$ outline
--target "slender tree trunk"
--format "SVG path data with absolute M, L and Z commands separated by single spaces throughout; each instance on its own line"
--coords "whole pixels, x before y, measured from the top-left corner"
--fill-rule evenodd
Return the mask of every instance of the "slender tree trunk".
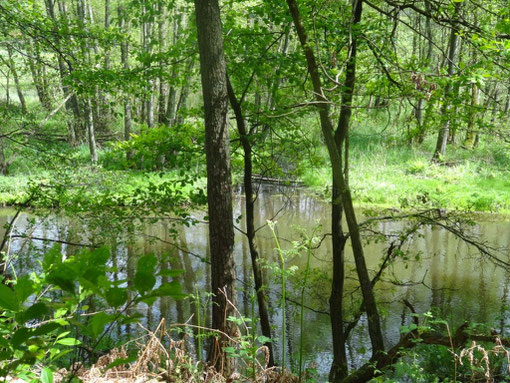
M 185 83 L 180 92 L 179 99 L 175 111 L 175 122 L 178 126 L 184 122 L 184 117 L 181 111 L 186 108 L 187 100 L 189 94 L 191 83 L 191 79 L 187 79 L 186 83 Z M 190 58 L 186 69 L 186 73 L 191 73 L 195 64 L 195 60 L 192 58 Z
M 84 125 L 84 121 L 83 112 L 80 108 L 80 103 L 76 94 L 73 94 L 66 105 L 66 108 L 71 109 L 73 113 L 74 119 L 71 130 L 71 142 L 73 145 L 73 136 L 75 139 L 74 143 L 77 143 L 82 137 L 86 136 Z M 65 63 L 61 55 L 58 55 L 59 69 L 62 86 L 64 94 L 71 91 L 65 83 L 64 78 L 73 72 L 73 68 L 70 62 Z M 59 0 L 58 5 L 59 10 L 62 20 L 69 25 L 69 18 L 68 11 L 65 0 Z
M 342 204 L 338 202 L 341 200 L 340 188 L 335 179 L 333 179 L 332 194 L 332 242 L 333 274 L 331 292 L 329 300 L 333 350 L 333 359 L 328 379 L 332 382 L 338 382 L 348 374 L 347 358 L 345 345 L 346 341 L 344 334 L 343 297 L 345 272 L 344 271 L 344 249 L 347 238 L 343 233 L 341 222 L 343 213 Z
M 264 289 L 262 274 L 259 263 L 259 256 L 255 241 L 254 206 L 254 194 L 252 178 L 253 174 L 252 149 L 249 134 L 246 127 L 241 105 L 236 96 L 229 79 L 227 78 L 227 85 L 229 100 L 235 115 L 238 130 L 244 154 L 244 181 L 246 233 L 251 257 L 255 288 L 259 310 L 260 322 L 262 334 L 268 338 L 272 338 L 271 333 L 271 327 L 266 302 L 266 296 Z M 274 366 L 274 356 L 271 342 L 267 342 L 265 345 L 269 348 L 269 358 L 268 367 Z
M 230 164 L 229 135 L 227 120 L 227 111 L 228 103 L 226 71 L 223 47 L 222 30 L 218 0 L 195 0 L 196 22 L 201 71 L 201 76 L 205 115 L 208 206 L 211 261 L 211 287 L 214 294 L 212 308 L 212 327 L 235 337 L 236 330 L 233 324 L 228 322 L 226 318 L 233 313 L 233 309 L 227 302 L 222 290 L 235 305 L 236 300 L 235 281 L 235 268 L 233 254 L 234 237 Z M 229 371 L 228 364 L 222 347 L 229 342 L 223 337 L 219 335 L 212 343 L 208 357 L 209 361 L 221 372 L 226 375 Z
M 507 94 L 505 104 L 504 103 L 503 113 L 504 115 L 508 114 L 508 113 L 510 109 L 510 88 L 507 89 Z
M 93 165 L 97 164 L 98 159 L 97 152 L 94 124 L 93 111 L 93 105 L 89 97 L 86 102 L 87 104 L 87 134 L 88 142 L 90 153 L 91 161 Z
M 366 284 L 371 285 L 363 254 L 359 236 L 359 230 L 357 224 L 349 224 L 349 215 L 353 216 L 355 222 L 354 211 L 349 201 L 351 197 L 348 191 L 348 161 L 347 142 L 351 116 L 354 90 L 356 79 L 357 33 L 357 27 L 360 23 L 362 12 L 362 0 L 354 0 L 349 52 L 346 67 L 345 83 L 342 93 L 340 115 L 334 137 L 336 147 L 341 158 L 344 144 L 346 145 L 344 157 L 344 172 L 345 182 L 339 179 L 333 173 L 332 212 L 332 227 L 333 267 L 334 271 L 330 304 L 334 354 L 334 358 L 330 372 L 330 379 L 334 382 L 339 382 L 348 374 L 343 323 L 343 301 L 344 265 L 344 249 L 346 240 L 341 225 L 342 210 L 345 205 L 345 212 L 351 235 L 357 235 L 351 238 L 358 275 L 364 299 L 369 298 L 371 307 L 366 306 L 369 323 L 369 334 L 371 339 L 374 356 L 378 352 L 384 350 L 384 346 L 377 309 L 371 286 L 367 288 Z M 349 195 L 343 196 L 347 191 Z
M 278 66 L 275 75 L 269 96 L 267 103 L 268 110 L 273 110 L 276 102 L 277 93 L 282 81 L 281 74 L 281 66 Z M 281 50 L 281 55 L 286 57 L 289 46 L 289 31 L 285 35 L 285 36 Z
M 309 43 L 307 34 L 302 23 L 296 0 L 286 0 L 302 47 L 304 51 L 317 103 L 322 130 L 330 158 L 335 182 L 339 190 L 340 198 L 333 202 L 337 204 L 342 203 L 348 227 L 359 281 L 367 315 L 369 334 L 371 339 L 373 356 L 378 355 L 385 350 L 377 307 L 366 264 L 359 228 L 356 217 L 351 194 L 344 171 L 341 150 L 347 136 L 350 120 L 353 91 L 355 80 L 356 50 L 356 38 L 357 28 L 353 28 L 354 32 L 351 37 L 351 42 L 348 66 L 346 70 L 346 79 L 342 96 L 342 107 L 336 134 L 333 135 L 334 130 L 330 119 L 328 103 L 323 92 L 319 70 L 313 49 Z M 358 24 L 361 19 L 362 9 L 362 0 L 353 0 L 353 25 Z
M 28 54 L 27 60 L 29 68 L 31 72 L 35 88 L 40 102 L 43 108 L 50 111 L 52 110 L 52 106 L 50 101 L 49 96 L 45 87 L 45 82 L 43 74 L 42 69 L 43 64 L 39 62 L 40 58 L 36 44 L 32 39 L 29 39 L 27 48 Z
M 476 133 L 475 132 L 475 128 L 478 110 L 479 98 L 479 88 L 475 82 L 471 87 L 471 103 L 469 113 L 469 117 L 467 131 L 465 139 L 463 145 L 465 148 L 469 149 L 474 147 Z
M 28 112 L 25 98 L 22 91 L 19 80 L 18 74 L 16 68 L 15 62 L 13 56 L 12 47 L 8 44 L 7 43 L 8 59 L 9 67 L 13 77 L 15 84 L 19 100 L 21 105 L 21 109 L 24 114 Z
M 112 120 L 112 108 L 110 105 L 110 96 L 107 90 L 102 90 L 99 92 L 98 103 L 99 120 L 101 123 L 102 129 L 108 132 L 108 128 Z M 104 27 L 106 31 L 109 31 L 111 23 L 111 0 L 104 0 Z M 111 50 L 108 44 L 104 49 L 104 68 L 107 72 L 111 69 Z
M 85 123 L 87 131 L 87 140 L 90 153 L 91 162 L 94 166 L 98 161 L 96 139 L 95 135 L 97 111 L 95 111 L 98 91 L 95 85 L 93 89 L 89 89 L 89 93 L 84 100 L 86 117 Z M 85 0 L 79 0 L 77 3 L 78 19 L 82 28 L 88 33 L 89 29 L 88 26 L 88 22 L 92 23 L 92 13 Z M 96 49 L 95 45 L 90 42 L 90 39 L 84 39 L 81 45 L 82 53 L 89 65 L 92 65 L 92 57 Z M 89 95 L 93 93 L 93 97 Z
M 9 105 L 10 103 L 10 70 L 8 67 L 5 73 L 6 81 L 5 90 L 6 100 L 6 104 Z
M 451 99 L 453 87 L 451 83 L 455 68 L 455 61 L 457 53 L 458 37 L 458 31 L 454 24 L 451 29 L 449 41 L 449 48 L 447 60 L 448 60 L 448 72 L 449 80 L 445 88 L 444 97 L 441 115 L 443 116 L 444 122 L 438 134 L 436 145 L 432 160 L 436 162 L 439 161 L 446 151 L 446 147 L 448 140 L 450 128 L 452 101 Z M 455 16 L 457 18 L 461 3 L 457 2 L 454 4 L 455 10 Z
M 171 75 L 172 83 L 168 92 L 168 97 L 166 109 L 166 115 L 165 120 L 167 124 L 171 126 L 175 123 L 176 115 L 176 103 L 177 89 L 175 83 L 177 75 L 177 66 L 175 63 L 172 67 Z M 176 11 L 173 22 L 173 45 L 177 44 L 179 36 L 180 30 L 180 25 L 183 21 L 183 16 Z M 185 72 L 188 74 L 190 72 Z
M 125 141 L 129 141 L 131 139 L 132 127 L 132 112 L 131 97 L 127 91 L 123 96 L 124 120 L 124 137 Z M 130 68 L 129 63 L 129 43 L 127 39 L 124 39 L 121 44 L 121 59 L 123 68 L 125 72 L 128 72 Z M 125 10 L 122 6 L 118 6 L 118 15 L 120 24 L 120 28 L 123 33 L 128 33 L 128 27 L 126 17 Z M 132 153 L 133 152 L 129 151 L 125 154 L 128 160 L 132 157 Z
M 78 129 L 81 119 L 80 112 L 78 108 L 78 103 L 76 95 L 74 94 L 68 99 L 70 92 L 69 86 L 65 84 L 65 79 L 68 75 L 69 72 L 66 70 L 66 66 L 64 61 L 62 55 L 57 53 L 57 58 L 59 71 L 60 81 L 64 98 L 67 99 L 65 106 L 66 110 L 73 115 L 73 119 L 69 119 L 68 122 L 69 142 L 73 147 L 78 141 Z M 52 0 L 45 0 L 47 15 L 55 24 L 55 29 L 57 25 L 57 19 L 55 9 L 55 2 Z M 66 23 L 68 19 L 67 10 L 64 4 L 59 5 L 59 10 Z M 59 51 L 61 48 L 61 41 L 57 30 L 55 30 L 55 43 Z
M 429 15 L 431 11 L 430 0 L 425 0 L 424 2 L 425 8 L 427 15 L 425 19 L 425 31 L 427 46 L 427 48 L 425 56 L 428 68 L 429 66 L 432 70 L 433 37 L 431 22 Z M 415 112 L 415 116 L 417 121 L 418 127 L 418 132 L 416 140 L 419 144 L 423 143 L 425 139 L 426 129 L 426 119 L 423 115 L 423 105 L 425 101 L 422 95 L 418 100 Z M 426 112 L 425 117 L 429 116 Z
M 168 94 L 165 120 L 167 124 L 171 126 L 173 125 L 175 121 L 176 109 L 176 89 L 175 85 L 171 85 Z M 172 70 L 171 75 L 173 79 L 177 76 L 177 71 L 175 65 L 172 68 Z
M 155 124 L 154 113 L 154 90 L 155 86 L 153 78 L 150 75 L 146 80 L 146 91 L 143 96 L 142 105 L 142 120 L 147 124 L 148 128 L 152 128 Z M 154 23 L 147 15 L 153 11 L 146 8 L 154 5 L 150 2 L 146 2 L 143 6 L 143 13 L 146 20 L 141 24 L 142 30 L 142 48 L 145 54 L 149 55 L 152 53 L 151 44 L 153 37 L 153 29 Z M 147 69 L 150 69 L 150 65 Z
M 167 23 L 166 24 L 167 14 L 165 5 L 162 0 L 158 0 L 158 14 L 159 12 L 158 29 L 159 51 L 162 55 L 166 50 L 166 43 L 167 33 L 166 29 Z M 158 123 L 161 124 L 167 123 L 166 120 L 166 101 L 168 89 L 167 79 L 162 74 L 159 78 L 159 84 L 158 107 Z M 163 66 L 165 60 L 160 60 L 160 65 Z
M 109 30 L 111 22 L 111 18 L 110 15 L 111 11 L 110 0 L 105 0 L 105 5 L 104 10 L 105 8 L 104 14 L 105 12 L 104 22 L 105 30 Z M 107 46 L 105 49 L 105 60 L 104 65 L 106 70 L 109 70 L 111 65 L 110 50 Z

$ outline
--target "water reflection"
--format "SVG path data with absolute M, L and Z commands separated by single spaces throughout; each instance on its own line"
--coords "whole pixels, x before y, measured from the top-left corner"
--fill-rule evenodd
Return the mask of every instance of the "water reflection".
M 473 250 L 444 230 L 426 227 L 404 249 L 411 256 L 409 260 L 396 260 L 387 271 L 383 280 L 377 285 L 376 292 L 383 316 L 383 327 L 387 343 L 392 344 L 399 339 L 399 327 L 410 322 L 409 313 L 401 302 L 405 299 L 412 303 L 418 313 L 431 311 L 441 318 L 448 319 L 453 329 L 466 320 L 492 324 L 505 334 L 508 326 L 508 301 L 510 276 L 489 262 L 480 259 Z M 111 277 L 117 280 L 133 277 L 138 257 L 152 252 L 169 268 L 185 270 L 183 275 L 175 278 L 187 293 L 201 292 L 203 301 L 210 284 L 209 264 L 203 260 L 208 258 L 208 244 L 207 225 L 203 223 L 179 229 L 175 235 L 168 219 L 154 223 L 125 225 L 125 229 L 108 236 L 107 243 L 115 254 L 113 264 L 119 271 Z M 277 233 L 284 247 L 289 248 L 292 240 L 298 239 L 297 227 L 305 228 L 309 233 L 318 225 L 322 225 L 323 234 L 329 230 L 330 222 L 329 205 L 298 189 L 292 196 L 270 192 L 260 192 L 256 202 L 256 226 L 260 228 L 256 240 L 260 256 L 268 262 L 277 262 L 272 236 L 265 223 L 268 218 L 277 220 Z M 312 258 L 314 285 L 307 290 L 306 305 L 314 310 L 305 310 L 305 364 L 316 366 L 321 374 L 327 374 L 331 360 L 330 328 L 327 303 L 331 245 L 329 240 L 325 240 Z M 72 254 L 80 247 L 64 243 L 92 243 L 98 232 L 89 227 L 87 221 L 51 216 L 45 218 L 23 215 L 16 223 L 16 233 L 26 233 L 35 238 L 49 238 L 64 242 L 61 247 L 64 254 Z M 288 301 L 286 307 L 289 319 L 285 329 L 281 328 L 281 309 L 279 305 L 279 285 L 268 269 L 264 269 L 264 278 L 270 292 L 269 310 L 276 337 L 286 330 L 288 345 L 276 343 L 275 358 L 280 358 L 282 347 L 286 347 L 291 363 L 296 363 L 300 331 L 298 307 Z M 201 309 L 202 325 L 208 325 L 209 314 L 193 300 L 176 301 L 169 299 L 161 299 L 149 309 L 144 303 L 135 308 L 144 314 L 143 326 L 154 328 L 162 317 L 169 322 L 196 322 L 196 312 Z M 252 314 L 251 263 L 247 242 L 241 233 L 237 231 L 235 248 L 236 270 L 240 288 L 238 298 L 239 310 L 248 317 Z M 39 270 L 38 257 L 49 249 L 53 244 L 38 240 L 28 241 L 22 238 L 13 238 L 10 253 L 21 255 L 15 261 L 16 272 L 23 273 Z M 348 342 L 349 363 L 354 367 L 359 366 L 370 354 L 370 343 L 366 330 L 366 321 L 363 316 Z M 492 246 L 508 246 L 510 222 L 479 222 L 475 228 Z M 345 287 L 349 293 L 345 298 L 348 306 L 354 309 L 359 306 L 359 293 L 350 294 L 357 284 L 352 255 L 348 249 L 346 256 L 348 277 Z M 366 246 L 367 263 L 371 270 L 377 270 L 387 246 L 383 243 L 371 243 Z M 381 222 L 376 229 L 386 233 L 397 232 L 404 223 Z M 235 197 L 235 217 L 240 216 L 244 208 L 244 198 Z M 306 258 L 297 256 L 288 262 L 304 271 Z M 14 214 L 12 210 L 5 209 L 1 211 L 0 224 L 4 224 Z M 119 335 L 137 331 L 131 325 L 117 330 Z M 246 229 L 242 218 L 237 224 L 241 230 Z M 196 218 L 202 219 L 204 214 L 197 211 Z M 289 286 L 292 291 L 293 280 L 289 280 Z M 157 283 L 171 281 L 167 278 Z

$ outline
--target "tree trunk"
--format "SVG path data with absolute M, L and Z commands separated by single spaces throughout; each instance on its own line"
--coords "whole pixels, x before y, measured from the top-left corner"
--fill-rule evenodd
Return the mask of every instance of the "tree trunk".
M 182 88 L 180 93 L 178 102 L 175 111 L 175 122 L 178 126 L 184 122 L 184 116 L 180 112 L 186 108 L 187 100 L 189 93 L 191 83 L 191 79 L 187 79 L 186 83 Z M 195 60 L 193 58 L 190 58 L 186 69 L 186 73 L 191 73 L 195 64 Z
M 427 15 L 425 18 L 425 31 L 427 43 L 427 48 L 425 56 L 426 61 L 428 66 L 432 68 L 433 39 L 432 27 L 431 26 L 430 10 L 431 6 L 430 4 L 430 0 L 425 0 L 424 2 L 425 8 Z M 417 121 L 418 129 L 416 140 L 417 144 L 421 144 L 425 141 L 426 120 L 423 115 L 423 105 L 425 101 L 422 95 L 418 100 L 415 112 L 415 116 Z
M 66 70 L 66 66 L 63 58 L 61 54 L 57 53 L 57 58 L 59 71 L 60 81 L 64 98 L 67 99 L 65 105 L 66 111 L 73 113 L 73 119 L 68 121 L 69 143 L 73 146 L 77 144 L 79 132 L 79 126 L 81 119 L 80 111 L 79 111 L 77 98 L 75 94 L 74 94 L 68 99 L 70 92 L 69 86 L 65 84 L 65 79 L 68 75 L 69 72 Z M 55 11 L 55 3 L 51 0 L 46 0 L 46 9 L 48 17 L 55 23 L 55 28 L 57 27 L 57 19 Z M 67 23 L 68 14 L 64 4 L 59 4 L 60 14 Z M 55 30 L 55 43 L 59 51 L 61 46 L 59 31 Z
M 6 80 L 5 90 L 6 92 L 6 104 L 9 105 L 10 103 L 10 70 L 8 67 L 7 70 L 5 74 Z
M 259 310 L 260 322 L 262 333 L 266 338 L 272 338 L 271 333 L 271 328 L 264 289 L 262 274 L 259 263 L 259 256 L 255 241 L 254 206 L 254 194 L 252 178 L 253 174 L 252 147 L 246 127 L 241 105 L 236 96 L 229 79 L 227 78 L 227 85 L 229 100 L 235 115 L 238 131 L 244 154 L 244 181 L 246 233 L 252 264 L 255 288 Z M 274 366 L 274 355 L 271 341 L 264 344 L 269 348 L 269 356 L 268 367 Z
M 167 14 L 165 5 L 163 1 L 159 0 L 158 3 L 158 18 L 159 16 L 158 25 L 159 52 L 162 56 L 166 50 L 166 40 L 167 36 L 166 27 L 166 22 Z M 166 123 L 166 100 L 168 87 L 167 80 L 164 75 L 160 75 L 159 78 L 158 111 L 158 123 L 162 124 Z M 163 67 L 166 60 L 160 60 L 161 67 Z
M 168 97 L 166 109 L 166 115 L 165 120 L 167 124 L 171 126 L 175 123 L 176 117 L 176 103 L 177 89 L 175 84 L 175 80 L 177 76 L 177 66 L 175 63 L 172 67 L 171 77 L 173 82 L 168 92 Z M 176 45 L 179 37 L 180 26 L 183 16 L 175 14 L 173 24 L 173 44 Z M 189 75 L 189 71 L 185 73 Z
M 18 74 L 16 68 L 15 62 L 13 56 L 12 47 L 8 44 L 7 43 L 8 59 L 8 65 L 11 71 L 15 84 L 19 100 L 21 105 L 21 109 L 24 114 L 28 112 L 25 98 L 22 91 L 19 80 Z
M 214 294 L 212 308 L 212 327 L 235 337 L 236 330 L 234 325 L 225 319 L 235 312 L 227 302 L 222 290 L 235 305 L 236 300 L 235 281 L 235 268 L 233 254 L 234 237 L 230 164 L 229 136 L 227 120 L 227 110 L 228 104 L 226 71 L 223 47 L 222 30 L 218 0 L 195 0 L 197 34 L 200 59 L 202 89 L 205 113 L 207 180 L 210 250 L 211 264 L 211 287 Z M 229 369 L 223 350 L 224 345 L 228 343 L 224 336 L 219 336 L 212 341 L 208 357 L 209 361 L 222 373 L 226 375 Z
M 124 137 L 125 141 L 129 141 L 131 139 L 132 125 L 131 95 L 126 91 L 123 97 L 124 106 L 123 104 L 124 112 Z M 129 62 L 129 43 L 127 39 L 124 39 L 121 43 L 121 59 L 123 68 L 126 73 L 130 70 Z M 128 33 L 128 27 L 126 17 L 125 10 L 122 6 L 118 6 L 118 13 L 120 28 L 123 33 Z M 128 151 L 126 155 L 128 161 L 132 156 L 132 152 Z
M 93 109 L 91 101 L 89 97 L 86 102 L 87 110 L 87 135 L 89 148 L 90 152 L 91 162 L 93 165 L 97 164 L 98 159 L 95 135 L 94 122 L 93 113 Z
M 338 382 L 348 374 L 347 358 L 345 345 L 346 341 L 344 334 L 343 300 L 344 282 L 344 250 L 347 239 L 343 232 L 341 224 L 343 211 L 341 203 L 338 203 L 341 199 L 339 187 L 333 176 L 332 197 L 332 242 L 333 274 L 331 292 L 329 300 L 333 350 L 333 359 L 328 379 L 332 382 Z
M 106 31 L 108 31 L 110 27 L 111 20 L 110 15 L 111 11 L 110 10 L 110 0 L 105 0 L 105 5 L 104 10 L 105 8 L 104 14 L 105 12 L 104 22 L 104 26 Z M 110 55 L 110 51 L 109 47 L 105 47 L 105 60 L 104 65 L 106 70 L 110 70 L 110 61 L 111 63 Z
M 270 111 L 274 109 L 274 106 L 277 100 L 276 101 L 277 92 L 281 84 L 282 80 L 281 75 L 281 70 L 282 68 L 280 64 L 276 70 L 275 75 L 271 89 L 269 95 L 267 102 L 267 106 Z M 290 31 L 285 34 L 285 38 L 281 50 L 281 55 L 286 56 L 288 51 L 289 43 L 289 35 Z
M 446 146 L 448 141 L 451 116 L 451 106 L 452 102 L 451 97 L 453 88 L 451 83 L 455 68 L 455 61 L 457 52 L 458 34 L 457 28 L 453 25 L 450 33 L 448 57 L 447 56 L 448 64 L 448 72 L 449 80 L 445 88 L 442 110 L 441 114 L 444 120 L 443 125 L 439 131 L 435 149 L 432 160 L 435 162 L 439 161 L 446 151 Z M 461 3 L 457 2 L 454 4 L 455 10 L 455 17 L 457 18 Z
M 337 204 L 342 203 L 349 231 L 359 281 L 368 319 L 368 327 L 372 345 L 373 356 L 381 354 L 384 350 L 384 345 L 379 316 L 372 287 L 367 268 L 359 229 L 353 205 L 351 194 L 344 171 L 341 150 L 347 136 L 350 121 L 353 92 L 355 80 L 356 52 L 356 37 L 357 29 L 353 28 L 354 33 L 351 37 L 351 44 L 344 88 L 342 95 L 342 106 L 337 131 L 334 136 L 327 100 L 324 96 L 317 62 L 313 50 L 308 41 L 308 37 L 302 23 L 300 14 L 295 0 L 286 0 L 303 50 L 307 61 L 308 69 L 311 78 L 319 112 L 321 127 L 327 147 L 333 172 L 333 178 L 338 186 L 340 198 L 333 202 Z M 360 23 L 362 11 L 362 0 L 353 0 L 353 25 Z
M 476 83 L 473 83 L 471 91 L 471 103 L 469 113 L 469 117 L 467 131 L 465 139 L 463 145 L 464 148 L 470 149 L 474 147 L 476 134 L 475 132 L 475 128 L 477 116 L 479 100 L 479 89 Z
M 145 80 L 146 86 L 142 101 L 142 118 L 141 120 L 145 122 L 148 128 L 152 128 L 155 122 L 154 115 L 154 81 L 151 74 Z M 143 53 L 147 55 L 152 54 L 151 44 L 153 37 L 153 29 L 154 24 L 152 18 L 148 16 L 153 11 L 147 8 L 154 5 L 150 2 L 145 2 L 142 6 L 142 11 L 144 20 L 141 24 L 142 30 L 141 39 L 142 37 L 142 45 Z M 146 68 L 148 74 L 151 65 L 150 62 Z
M 43 108 L 49 111 L 53 109 L 47 91 L 41 68 L 43 64 L 37 61 L 40 59 L 36 45 L 36 43 L 31 39 L 29 39 L 27 47 L 28 55 L 27 60 L 32 76 L 35 88 L 40 102 Z

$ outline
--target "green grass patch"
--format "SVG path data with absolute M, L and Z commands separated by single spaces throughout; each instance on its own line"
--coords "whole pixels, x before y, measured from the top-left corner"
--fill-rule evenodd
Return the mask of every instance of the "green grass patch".
M 353 133 L 350 144 L 350 183 L 355 202 L 359 206 L 398 207 L 410 201 L 430 202 L 441 208 L 470 210 L 474 211 L 506 214 L 510 213 L 510 150 L 507 144 L 489 142 L 474 150 L 466 150 L 456 146 L 449 146 L 447 155 L 442 164 L 435 164 L 431 162 L 433 143 L 432 138 L 421 147 L 412 147 L 384 136 Z M 302 180 L 315 190 L 328 195 L 331 184 L 328 163 L 326 159 L 320 168 L 306 168 L 301 175 Z M 322 156 L 327 159 L 325 150 Z

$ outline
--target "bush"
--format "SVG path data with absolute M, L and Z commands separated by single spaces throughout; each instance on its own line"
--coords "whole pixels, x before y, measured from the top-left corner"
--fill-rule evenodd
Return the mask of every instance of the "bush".
M 12 280 L 4 279 L 0 287 L 0 376 L 34 378 L 33 365 L 56 367 L 57 361 L 71 360 L 70 356 L 82 345 L 90 352 L 95 352 L 102 341 L 114 326 L 136 322 L 140 318 L 136 315 L 127 315 L 128 309 L 142 302 L 150 305 L 160 296 L 179 298 L 183 297 L 178 282 L 162 283 L 156 288 L 157 278 L 163 276 L 174 276 L 180 274 L 181 270 L 168 270 L 157 267 L 157 258 L 153 255 L 147 255 L 140 258 L 132 283 L 110 280 L 109 274 L 118 271 L 110 265 L 111 253 L 107 248 L 101 248 L 91 251 L 86 250 L 64 257 L 57 246 L 46 253 L 41 263 L 42 270 L 38 275 L 34 272 Z M 46 367 L 44 374 L 50 376 L 53 370 Z
M 135 169 L 152 171 L 166 169 L 185 169 L 203 162 L 202 157 L 204 153 L 204 135 L 202 127 L 191 124 L 169 126 L 163 125 L 149 129 L 144 127 L 139 135 L 133 134 L 130 140 L 116 143 L 111 146 L 111 150 L 104 154 L 102 159 L 103 167 L 111 169 Z

